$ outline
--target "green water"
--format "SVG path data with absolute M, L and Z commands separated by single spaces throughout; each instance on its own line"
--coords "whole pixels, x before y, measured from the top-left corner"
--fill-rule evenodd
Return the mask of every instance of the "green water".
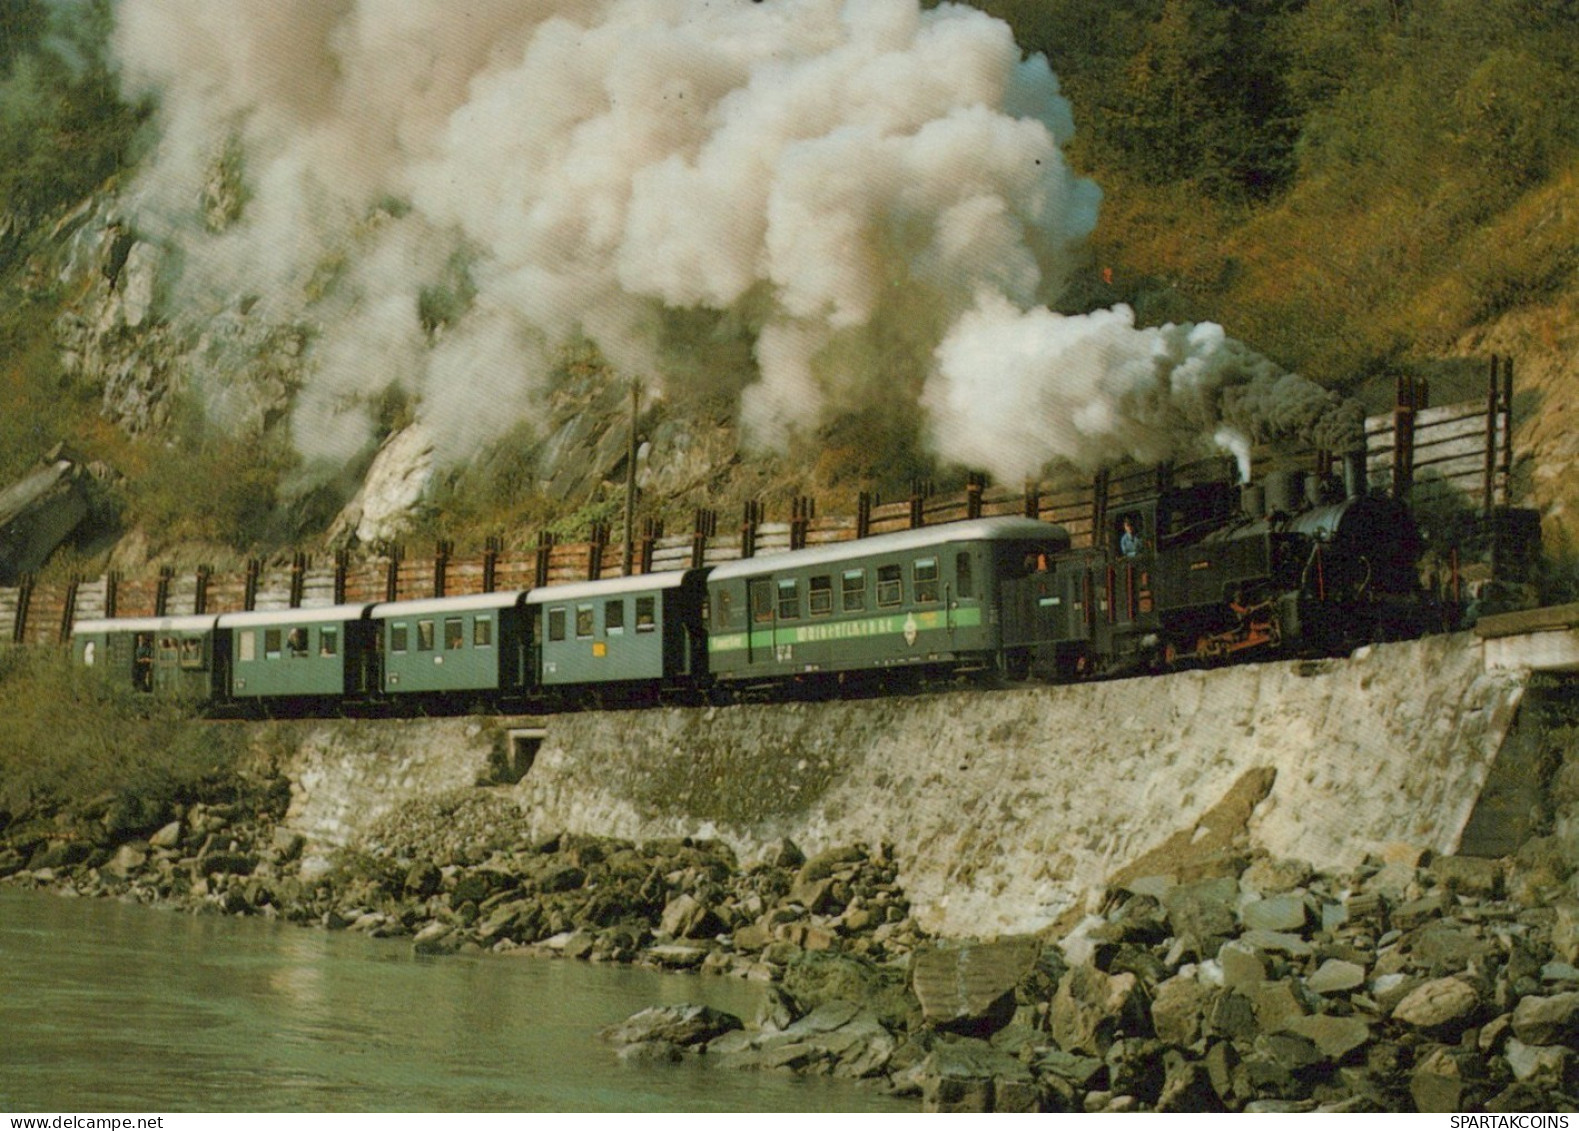
M 621 1064 L 595 1031 L 652 1004 L 701 1001 L 750 1017 L 759 987 L 733 980 L 553 960 L 495 956 L 416 958 L 406 943 L 270 923 L 184 915 L 113 902 L 0 890 L 0 1109 L 12 1112 L 353 1111 L 379 1110 L 716 1111 L 916 1110 L 915 1106 L 842 1081 L 709 1069 L 701 1058 L 677 1064 Z

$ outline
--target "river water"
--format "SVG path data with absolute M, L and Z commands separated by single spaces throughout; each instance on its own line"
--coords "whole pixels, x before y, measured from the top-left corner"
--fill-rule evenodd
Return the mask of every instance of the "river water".
M 843 1081 L 709 1068 L 697 1057 L 678 1064 L 622 1064 L 595 1031 L 650 1005 L 699 1000 L 750 1018 L 761 988 L 737 980 L 536 958 L 484 956 L 415 957 L 406 942 L 251 920 L 187 915 L 109 901 L 0 890 L 0 1110 L 54 1112 L 330 1111 L 411 1110 L 476 1111 L 916 1111 L 916 1106 Z

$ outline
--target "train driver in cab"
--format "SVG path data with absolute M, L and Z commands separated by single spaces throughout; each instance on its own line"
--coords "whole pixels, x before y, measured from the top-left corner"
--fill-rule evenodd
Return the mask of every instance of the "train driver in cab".
M 1119 548 L 1122 555 L 1129 558 L 1137 557 L 1143 549 L 1143 540 L 1136 528 L 1135 520 L 1133 515 L 1125 515 L 1122 519 L 1122 533 L 1119 540 Z

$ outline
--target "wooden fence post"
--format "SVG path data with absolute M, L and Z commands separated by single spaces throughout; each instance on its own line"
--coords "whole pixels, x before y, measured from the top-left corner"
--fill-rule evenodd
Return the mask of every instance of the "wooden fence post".
M 155 596 L 154 611 L 154 617 L 163 617 L 167 615 L 170 584 L 174 573 L 173 566 L 160 566 Z
M 58 638 L 58 642 L 64 644 L 70 640 L 75 620 L 75 613 L 81 580 L 80 575 L 72 575 L 65 592 Z
M 552 550 L 554 543 L 554 535 L 548 531 L 538 531 L 534 563 L 534 588 L 541 588 L 548 585 Z
M 308 560 L 305 553 L 298 551 L 293 554 L 289 582 L 290 588 L 288 602 L 290 608 L 300 608 L 304 596 L 305 576 Z
M 12 642 L 16 644 L 25 643 L 27 622 L 35 584 L 35 575 L 29 572 L 21 574 L 17 595 L 15 619 L 13 625 Z
M 749 500 L 744 504 L 741 528 L 741 558 L 753 558 L 756 552 L 758 529 L 764 514 L 763 504 L 756 500 Z
M 701 568 L 705 563 L 707 546 L 710 539 L 717 534 L 717 512 L 707 508 L 697 508 L 694 513 L 691 555 L 691 568 Z
M 925 500 L 931 493 L 932 483 L 919 479 L 911 479 L 910 487 L 909 508 L 909 525 L 911 529 L 917 529 L 925 525 L 924 504 Z
M 389 547 L 386 565 L 385 588 L 385 601 L 392 602 L 399 600 L 399 568 L 403 555 L 403 551 L 400 545 L 394 544 Z
M 663 537 L 663 524 L 661 520 L 649 516 L 643 519 L 639 550 L 636 566 L 638 572 L 645 575 L 652 572 L 655 546 L 656 541 Z
M 609 532 L 607 524 L 595 521 L 591 526 L 587 566 L 587 580 L 600 580 L 602 570 L 602 559 L 608 542 Z
M 349 553 L 345 548 L 335 551 L 333 581 L 333 593 L 332 600 L 335 605 L 340 605 L 346 603 L 347 593 L 347 582 L 349 567 Z
M 433 597 L 440 598 L 446 596 L 447 582 L 447 570 L 449 559 L 453 549 L 453 543 L 448 540 L 440 540 L 436 543 L 434 557 Z
M 491 535 L 486 538 L 483 559 L 483 577 L 482 586 L 485 593 L 495 592 L 498 559 L 502 546 L 502 539 L 495 535 Z
M 814 500 L 808 496 L 796 496 L 792 501 L 792 516 L 790 532 L 790 550 L 805 549 L 811 520 L 814 514 Z

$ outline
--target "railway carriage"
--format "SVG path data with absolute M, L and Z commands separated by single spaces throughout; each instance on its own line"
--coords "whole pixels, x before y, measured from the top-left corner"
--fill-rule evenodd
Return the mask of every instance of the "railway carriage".
M 158 617 L 84 620 L 75 624 L 72 649 L 78 663 L 104 671 L 111 681 L 140 692 L 216 701 L 225 695 L 226 649 L 215 628 L 216 615 Z
M 542 691 L 575 697 L 594 696 L 648 684 L 653 692 L 700 682 L 707 674 L 706 629 L 703 619 L 706 570 L 693 569 L 613 578 L 535 589 L 525 599 L 531 614 L 537 680 Z
M 392 602 L 374 605 L 368 615 L 376 627 L 381 657 L 381 690 L 390 697 L 460 697 L 485 699 L 496 696 L 519 696 L 532 690 L 533 678 L 528 655 L 530 635 L 522 601 L 527 591 L 517 590 L 466 596 Z
M 792 676 L 900 669 L 978 670 L 999 668 L 1004 661 L 998 609 L 1001 582 L 1033 570 L 1050 556 L 1067 551 L 1070 537 L 1062 527 L 1026 518 L 994 517 L 911 530 L 719 565 L 712 570 L 708 583 L 711 617 L 709 646 L 711 674 L 720 682 L 771 680 Z
M 314 700 L 364 699 L 378 691 L 376 628 L 367 618 L 370 603 L 230 613 L 219 616 L 217 630 L 230 658 L 227 693 L 233 702 L 262 704 L 266 708 L 283 700 L 302 705 Z

